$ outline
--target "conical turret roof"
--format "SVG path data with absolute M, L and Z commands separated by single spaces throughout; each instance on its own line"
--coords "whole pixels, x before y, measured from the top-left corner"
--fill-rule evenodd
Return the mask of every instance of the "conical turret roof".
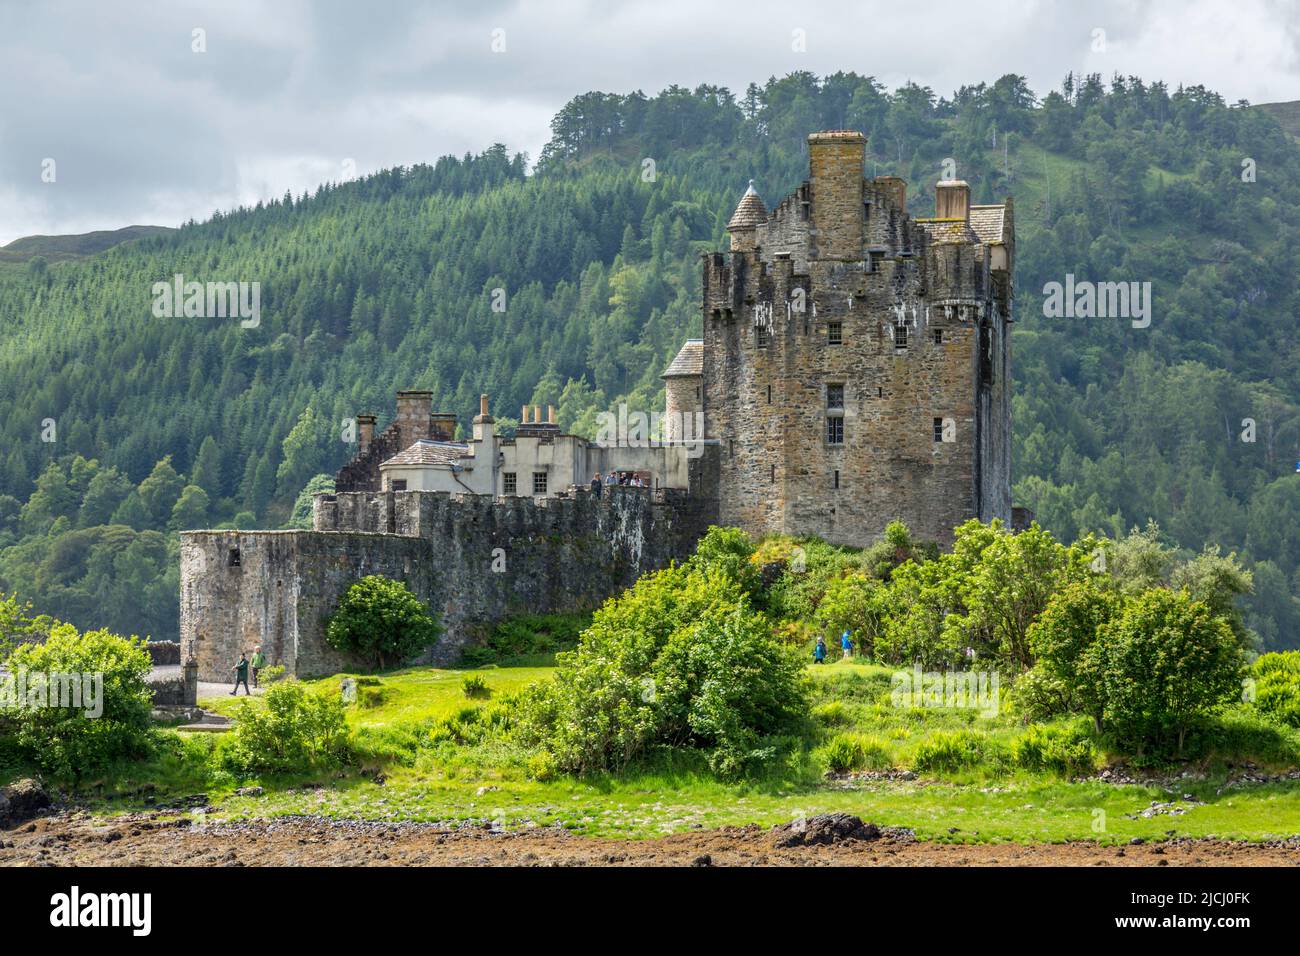
M 768 218 L 768 213 L 762 201 L 754 187 L 753 180 L 750 180 L 748 188 L 737 207 L 727 226 L 728 230 L 751 228 L 766 222 Z

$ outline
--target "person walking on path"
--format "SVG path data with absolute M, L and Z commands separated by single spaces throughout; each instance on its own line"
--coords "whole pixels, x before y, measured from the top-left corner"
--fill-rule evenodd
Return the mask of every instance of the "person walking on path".
M 252 686 L 257 687 L 259 671 L 266 666 L 266 658 L 262 651 L 260 645 L 254 647 L 254 653 L 251 660 L 252 680 Z
M 843 654 L 843 660 L 850 660 L 853 650 L 853 643 L 851 639 L 851 632 L 846 629 L 842 634 L 841 639 L 841 643 Z
M 817 665 L 823 663 L 826 655 L 826 645 L 823 637 L 819 636 L 814 649 L 814 661 Z
M 251 695 L 248 684 L 248 675 L 249 663 L 245 654 L 241 652 L 240 661 L 232 668 L 236 673 L 236 677 L 234 689 L 230 692 L 232 696 L 236 696 L 239 687 L 242 682 L 247 695 Z

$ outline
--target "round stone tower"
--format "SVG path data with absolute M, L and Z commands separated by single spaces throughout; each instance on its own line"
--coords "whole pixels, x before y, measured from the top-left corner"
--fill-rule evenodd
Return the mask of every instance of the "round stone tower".
M 687 341 L 662 375 L 665 382 L 665 418 L 664 439 L 668 441 L 679 441 L 702 438 L 704 434 L 702 423 L 696 415 L 702 411 L 703 340 L 693 339 Z

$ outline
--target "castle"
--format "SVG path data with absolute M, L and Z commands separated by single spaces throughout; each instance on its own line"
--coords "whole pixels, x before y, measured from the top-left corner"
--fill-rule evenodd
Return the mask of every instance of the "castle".
M 1012 204 L 972 206 L 966 182 L 939 182 L 934 218 L 908 216 L 902 179 L 865 176 L 865 136 L 848 130 L 809 135 L 810 177 L 769 215 L 751 182 L 728 225 L 731 249 L 703 257 L 703 339 L 687 341 L 666 370 L 662 433 L 629 437 L 621 428 L 595 441 L 562 432 L 551 409 L 525 407 L 513 436 L 499 435 L 484 395 L 469 438 L 456 440 L 456 415 L 433 411 L 430 392 L 400 391 L 394 420 L 376 435 L 376 416 L 358 415 L 358 454 L 337 473 L 335 493 L 317 495 L 311 531 L 190 531 L 181 536 L 181 637 L 183 657 L 197 661 L 201 680 L 225 679 L 239 652 L 260 643 L 272 661 L 303 677 L 356 666 L 324 641 L 324 624 L 346 587 L 366 573 L 399 578 L 440 615 L 446 631 L 427 659 L 450 664 L 464 646 L 510 613 L 590 609 L 649 571 L 688 554 L 710 524 L 736 525 L 754 534 L 815 535 L 840 544 L 866 546 L 899 517 L 921 538 L 950 543 L 953 527 L 970 517 L 1010 519 L 1010 332 L 1015 238 Z M 635 480 L 592 489 L 591 477 L 613 473 Z

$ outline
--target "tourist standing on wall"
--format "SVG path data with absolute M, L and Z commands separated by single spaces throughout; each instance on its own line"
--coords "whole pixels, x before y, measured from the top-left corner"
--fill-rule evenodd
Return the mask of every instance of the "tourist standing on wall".
M 600 498 L 602 493 L 602 485 L 600 473 L 596 473 L 593 477 L 590 484 L 591 491 L 595 497 Z
M 257 687 L 259 671 L 266 665 L 266 659 L 259 644 L 254 649 L 254 653 L 251 660 L 252 678 L 252 686 Z
M 243 684 L 247 696 L 251 694 L 248 684 L 248 675 L 249 663 L 245 654 L 241 652 L 240 659 L 238 663 L 232 668 L 236 673 L 235 688 L 231 691 L 231 695 L 235 696 L 241 683 Z

